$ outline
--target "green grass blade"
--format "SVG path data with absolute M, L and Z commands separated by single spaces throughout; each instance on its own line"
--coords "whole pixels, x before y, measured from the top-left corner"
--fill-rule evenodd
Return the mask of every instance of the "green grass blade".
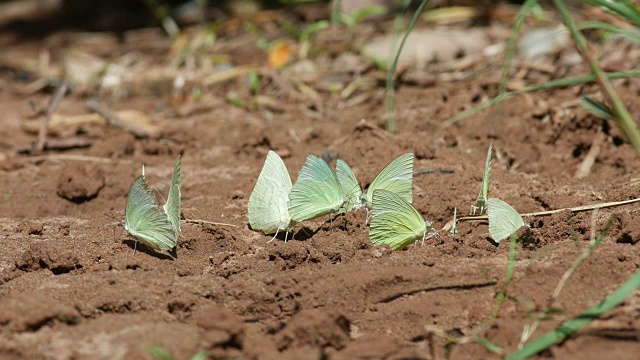
M 430 0 L 422 0 L 415 12 L 406 30 L 396 54 L 387 74 L 386 85 L 387 117 L 387 129 L 390 133 L 395 134 L 397 130 L 397 126 L 395 120 L 394 89 L 394 81 L 395 73 L 400 55 L 407 39 L 414 27 L 424 7 Z M 410 4 L 408 1 L 407 6 Z
M 589 4 L 594 6 L 603 8 L 625 19 L 629 22 L 634 24 L 636 27 L 640 27 L 640 10 L 632 2 L 625 0 L 585 0 L 585 2 Z
M 329 22 L 325 20 L 320 20 L 307 26 L 301 33 L 300 36 L 300 42 L 304 42 L 309 41 L 310 37 L 319 32 L 328 28 L 329 26 Z
M 146 352 L 153 356 L 155 358 L 159 360 L 175 360 L 175 358 L 168 352 L 162 348 L 161 348 L 157 346 L 150 346 L 146 348 Z
M 592 113 L 604 119 L 610 119 L 615 116 L 609 107 L 605 104 L 590 97 L 586 96 L 581 99 L 580 104 L 583 108 Z
M 602 22 L 597 21 L 587 22 L 577 25 L 578 30 L 595 29 L 601 30 L 619 35 L 624 36 L 636 42 L 640 42 L 640 31 L 631 29 L 626 29 L 610 24 Z
M 506 84 L 508 79 L 511 62 L 516 49 L 516 41 L 526 17 L 537 4 L 538 0 L 527 0 L 522 5 L 516 16 L 509 40 L 508 40 L 504 57 L 502 73 L 499 88 L 499 94 L 505 92 L 506 88 Z
M 491 326 L 497 317 L 497 315 L 502 304 L 508 297 L 507 294 L 507 288 L 511 281 L 512 281 L 515 267 L 515 263 L 517 256 L 517 232 L 510 236 L 509 250 L 508 259 L 503 288 L 496 296 L 496 301 L 489 320 L 483 328 Z
M 593 82 L 597 79 L 594 75 L 586 75 L 582 76 L 551 80 L 540 84 L 527 86 L 517 91 L 505 92 L 474 107 L 444 121 L 441 127 L 447 127 L 475 114 L 480 111 L 502 102 L 510 98 L 520 94 L 546 90 Z M 604 73 L 609 80 L 634 77 L 640 77 L 640 70 L 630 70 L 628 71 Z
M 502 354 L 503 352 L 502 348 L 499 346 L 485 339 L 477 337 L 476 337 L 472 339 L 472 340 L 482 346 L 489 351 L 494 353 L 497 354 Z
M 586 63 L 588 63 L 605 98 L 612 108 L 616 116 L 614 118 L 619 129 L 625 136 L 639 156 L 640 154 L 640 132 L 626 107 L 608 79 L 590 54 L 586 41 L 582 34 L 577 28 L 574 21 L 569 12 L 564 1 L 560 0 L 552 0 L 555 6 L 566 25 L 574 41 L 576 49 Z M 615 1 L 608 1 L 609 5 Z M 622 3 L 621 0 L 616 3 Z
M 538 315 L 533 323 L 530 325 L 525 324 L 525 328 L 520 343 L 519 348 L 522 348 L 529 338 L 533 335 L 547 315 L 552 314 L 565 314 L 564 310 L 551 307 L 559 295 L 568 280 L 582 263 L 591 255 L 604 239 L 613 223 L 613 218 L 611 215 L 608 220 L 607 224 L 601 233 L 580 255 L 574 262 L 570 268 L 564 273 L 553 292 L 547 308 Z
M 190 359 L 191 360 L 206 360 L 208 357 L 208 352 L 206 351 L 200 351 L 192 356 Z
M 579 315 L 563 323 L 555 329 L 539 337 L 525 346 L 521 349 L 510 354 L 505 358 L 509 360 L 524 359 L 539 353 L 556 343 L 563 340 L 584 326 L 620 304 L 624 299 L 635 291 L 640 285 L 640 269 L 635 274 L 616 290 L 605 298 L 599 303 L 588 309 Z
M 369 17 L 375 16 L 382 15 L 386 14 L 388 10 L 386 6 L 382 5 L 371 5 L 355 11 L 351 14 L 356 24 L 360 23 L 365 19 Z

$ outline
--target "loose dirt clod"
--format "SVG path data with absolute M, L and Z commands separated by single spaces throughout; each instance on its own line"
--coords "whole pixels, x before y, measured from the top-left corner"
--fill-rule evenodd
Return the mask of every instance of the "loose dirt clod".
M 98 196 L 99 192 L 105 185 L 105 178 L 104 171 L 100 168 L 95 166 L 80 164 L 71 164 L 67 167 L 67 171 L 63 172 L 59 179 L 56 192 L 58 196 L 74 203 L 83 203 L 91 200 Z

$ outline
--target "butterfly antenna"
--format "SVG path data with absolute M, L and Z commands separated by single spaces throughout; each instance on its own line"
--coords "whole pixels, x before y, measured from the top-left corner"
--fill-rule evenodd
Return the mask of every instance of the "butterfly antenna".
M 277 236 L 280 229 L 281 228 L 278 228 L 273 238 L 266 243 L 268 243 L 272 242 Z
M 154 189 L 159 196 L 160 194 L 160 196 L 165 204 L 166 204 L 166 200 L 155 186 Z

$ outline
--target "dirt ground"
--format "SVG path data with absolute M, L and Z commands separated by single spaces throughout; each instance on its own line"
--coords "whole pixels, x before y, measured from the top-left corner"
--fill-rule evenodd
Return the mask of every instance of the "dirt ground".
M 315 77 L 305 82 L 312 92 L 282 84 L 301 78 L 287 70 L 269 71 L 266 54 L 238 30 L 221 37 L 215 50 L 227 54 L 234 65 L 259 63 L 261 82 L 258 92 L 270 101 L 246 109 L 226 100 L 232 92 L 251 103 L 246 73 L 202 88 L 198 101 L 172 90 L 172 81 L 133 86 L 120 97 L 89 86 L 73 88 L 55 111 L 64 116 L 90 114 L 84 103 L 95 94 L 112 111 L 134 109 L 151 117 L 161 136 L 140 138 L 121 128 L 89 122 L 49 130 L 48 140 L 73 139 L 86 145 L 34 152 L 38 132 L 26 127 L 33 113 L 29 101 L 44 108 L 55 91 L 55 83 L 30 92 L 20 87 L 37 79 L 7 58 L 35 61 L 48 48 L 52 64 L 62 64 L 64 50 L 73 46 L 108 60 L 135 50 L 156 67 L 168 66 L 171 43 L 159 34 L 141 43 L 123 41 L 103 47 L 62 32 L 35 39 L 2 38 L 6 45 L 0 70 L 0 237 L 0 359 L 151 359 L 146 347 L 157 345 L 183 360 L 204 349 L 215 359 L 482 359 L 499 357 L 474 342 L 452 344 L 451 339 L 479 335 L 509 351 L 517 348 L 524 326 L 549 305 L 551 295 L 562 275 L 613 217 L 613 222 L 602 245 L 578 268 L 552 306 L 563 311 L 544 320 L 534 338 L 603 299 L 640 267 L 640 209 L 635 205 L 575 214 L 567 211 L 550 216 L 524 219 L 531 224 L 532 241 L 519 245 L 514 279 L 507 289 L 509 297 L 490 323 L 496 293 L 502 291 L 509 243 L 493 244 L 486 222 L 462 222 L 455 237 L 444 231 L 420 244 L 398 251 L 370 245 L 362 211 L 330 223 L 322 219 L 304 224 L 315 233 L 285 242 L 249 230 L 246 205 L 269 148 L 281 154 L 294 180 L 308 153 L 337 155 L 349 163 L 364 187 L 390 160 L 407 151 L 416 154 L 415 170 L 436 169 L 414 177 L 414 206 L 440 230 L 452 217 L 454 207 L 467 214 L 478 193 L 488 144 L 495 148 L 490 195 L 503 199 L 523 213 L 638 198 L 640 162 L 613 122 L 599 119 L 574 104 L 580 95 L 593 94 L 598 88 L 592 84 L 518 96 L 449 127 L 440 127 L 444 120 L 496 95 L 501 68 L 498 57 L 477 59 L 465 71 L 441 69 L 439 62 L 428 64 L 421 72 L 429 81 L 413 81 L 401 76 L 396 93 L 397 136 L 385 132 L 384 73 L 369 64 L 357 70 L 331 66 L 342 51 L 336 38 L 320 39 L 313 46 L 333 49 L 310 57 L 318 69 Z M 183 223 L 175 258 L 152 253 L 139 244 L 135 256 L 133 239 L 121 228 L 128 189 L 144 163 L 149 184 L 166 197 L 175 157 L 182 151 L 182 218 L 227 223 L 234 227 Z M 640 293 L 634 293 L 619 307 L 537 358 L 588 359 L 635 359 L 640 349 Z M 569 46 L 536 67 L 517 60 L 512 74 L 522 85 L 589 73 L 582 63 L 565 61 L 573 52 Z M 594 43 L 609 71 L 638 68 L 640 58 L 637 44 Z M 347 102 L 328 88 L 327 78 L 344 85 L 358 78 L 369 78 L 374 85 L 356 92 L 362 101 Z M 640 82 L 636 79 L 613 82 L 636 120 L 640 117 Z M 356 29 L 356 38 L 363 42 L 392 27 L 392 19 Z M 505 40 L 511 23 L 497 21 L 484 29 L 495 43 Z M 575 175 L 585 161 L 594 160 L 583 178 Z

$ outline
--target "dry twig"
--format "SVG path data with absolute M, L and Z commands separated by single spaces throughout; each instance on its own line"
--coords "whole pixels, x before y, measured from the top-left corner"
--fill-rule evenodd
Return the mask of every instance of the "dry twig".
M 182 220 L 183 222 L 197 224 L 203 224 L 217 226 L 225 226 L 237 228 L 240 228 L 236 225 L 225 223 L 212 222 L 204 220 L 196 219 L 185 219 L 187 220 Z
M 594 164 L 597 158 L 600 153 L 602 145 L 605 139 L 605 134 L 599 129 L 598 133 L 597 133 L 587 154 L 583 160 L 578 167 L 575 176 L 577 178 L 583 178 L 589 175 Z
M 640 198 L 636 198 L 634 199 L 616 202 L 611 202 L 595 204 L 569 208 L 565 208 L 553 210 L 520 214 L 523 217 L 548 216 L 557 213 L 562 212 L 567 210 L 576 213 L 606 208 L 617 207 L 639 202 L 640 202 Z M 483 215 L 481 216 L 465 216 L 457 219 L 458 222 L 475 221 L 488 221 L 488 215 Z M 443 226 L 442 231 L 448 231 L 453 225 L 453 221 L 450 221 Z
M 54 111 L 56 110 L 65 94 L 68 88 L 68 84 L 65 80 L 59 87 L 54 95 L 51 99 L 47 106 L 44 119 L 41 127 L 38 134 L 38 140 L 36 146 L 37 152 L 41 152 L 45 149 L 46 141 L 47 134 L 50 120 Z
M 126 121 L 102 104 L 92 98 L 86 102 L 85 105 L 88 109 L 101 115 L 112 125 L 128 131 L 137 137 L 141 138 L 148 137 L 155 138 L 159 137 L 159 132 L 155 128 L 142 126 Z
M 20 161 L 25 162 L 36 162 L 48 160 L 60 160 L 79 161 L 96 162 L 100 163 L 117 164 L 130 164 L 133 162 L 130 160 L 124 160 L 105 158 L 96 157 L 79 155 L 55 154 L 50 155 L 34 156 L 20 159 Z

